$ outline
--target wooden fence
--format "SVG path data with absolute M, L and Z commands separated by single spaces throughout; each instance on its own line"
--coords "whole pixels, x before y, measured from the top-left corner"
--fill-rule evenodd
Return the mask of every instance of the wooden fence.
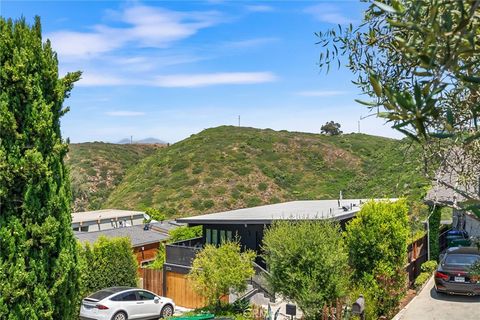
M 428 246 L 427 242 L 428 238 L 426 234 L 425 236 L 412 243 L 408 247 L 408 263 L 406 267 L 406 270 L 408 274 L 409 286 L 412 286 L 415 280 L 421 272 L 421 265 L 428 260 L 428 252 L 427 254 Z M 446 235 L 449 228 L 444 227 L 440 229 L 439 243 L 439 247 L 440 253 L 447 248 L 447 244 Z

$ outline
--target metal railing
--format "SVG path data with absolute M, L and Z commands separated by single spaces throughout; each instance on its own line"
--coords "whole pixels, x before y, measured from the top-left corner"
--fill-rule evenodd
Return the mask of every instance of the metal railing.
M 166 245 L 166 263 L 169 264 L 184 266 L 190 267 L 197 253 L 203 248 L 202 239 L 203 238 L 199 237 L 178 242 Z
M 264 293 L 271 301 L 275 301 L 275 293 L 273 289 L 269 284 L 268 279 L 269 275 L 270 276 L 269 272 L 256 263 L 254 262 L 253 261 L 253 266 L 255 273 L 250 279 L 250 283 L 253 287 L 258 289 Z

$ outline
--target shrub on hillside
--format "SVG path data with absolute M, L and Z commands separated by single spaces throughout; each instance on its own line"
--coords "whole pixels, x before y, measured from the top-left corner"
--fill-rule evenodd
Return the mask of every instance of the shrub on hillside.
M 163 213 L 162 213 L 160 209 L 156 208 L 147 208 L 145 211 L 145 212 L 150 218 L 150 220 L 160 221 L 164 221 L 166 219 L 166 215 Z

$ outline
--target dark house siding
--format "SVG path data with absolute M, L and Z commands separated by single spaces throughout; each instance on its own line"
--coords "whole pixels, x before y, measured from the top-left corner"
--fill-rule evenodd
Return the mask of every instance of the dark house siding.
M 202 244 L 221 244 L 221 238 L 220 233 L 224 232 L 226 238 L 227 231 L 231 232 L 233 239 L 238 238 L 238 239 L 243 250 L 249 249 L 255 251 L 257 255 L 256 261 L 260 266 L 265 267 L 265 262 L 261 257 L 264 232 L 271 224 L 203 224 L 203 231 Z M 340 225 L 343 231 L 346 225 L 352 218 L 348 218 L 340 221 Z M 216 232 L 217 236 L 215 237 L 211 236 Z

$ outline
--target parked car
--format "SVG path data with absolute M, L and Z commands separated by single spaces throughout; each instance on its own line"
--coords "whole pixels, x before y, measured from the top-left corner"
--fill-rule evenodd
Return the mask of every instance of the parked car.
M 168 317 L 174 315 L 175 306 L 174 302 L 168 298 L 159 296 L 149 291 L 137 288 L 123 287 L 112 287 L 98 291 L 83 299 L 80 310 L 80 320 L 122 320 L 145 319 L 155 319 Z
M 474 295 L 480 295 L 480 279 L 469 271 L 475 262 L 480 261 L 480 251 L 474 247 L 457 247 L 447 249 L 446 253 L 441 258 L 434 277 L 435 283 L 435 290 L 440 293 Z
M 448 247 L 469 246 L 471 245 L 471 240 L 467 232 L 463 230 L 451 230 L 447 232 L 446 240 L 447 238 L 447 245 Z

